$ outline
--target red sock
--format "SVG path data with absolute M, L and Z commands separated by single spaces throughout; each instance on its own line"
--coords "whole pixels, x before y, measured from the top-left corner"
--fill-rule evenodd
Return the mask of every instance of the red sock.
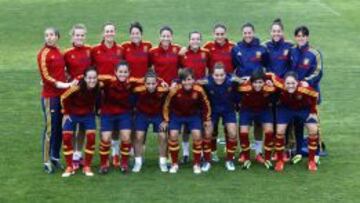
M 202 146 L 202 142 L 201 140 L 197 140 L 195 141 L 194 139 L 193 144 L 193 161 L 194 165 L 196 164 L 200 165 L 201 161 L 201 154 Z
M 273 133 L 271 132 L 266 132 L 265 135 L 264 144 L 264 148 L 265 154 L 264 152 L 265 160 L 269 160 L 271 159 L 271 155 L 273 148 Z
M 73 143 L 72 145 L 73 132 L 69 131 L 64 131 L 63 134 L 63 152 L 65 159 L 67 167 L 72 167 L 73 155 Z
M 84 166 L 85 166 L 89 167 L 91 164 L 93 156 L 95 149 L 95 131 L 91 131 L 86 133 L 86 139 L 85 154 L 85 159 Z
M 242 153 L 244 156 L 245 160 L 249 160 L 250 158 L 250 146 L 249 137 L 249 133 L 240 133 L 239 137 L 240 139 L 240 145 L 242 149 Z
M 210 162 L 211 160 L 211 139 L 205 138 L 204 139 L 202 144 L 203 146 L 203 154 L 205 161 Z
M 281 159 L 281 161 L 283 160 L 283 156 L 285 147 L 284 144 L 285 146 L 285 138 L 283 134 L 277 134 L 275 138 L 275 149 L 277 156 L 277 157 L 280 162 Z
M 314 159 L 315 157 L 318 145 L 319 139 L 318 135 L 314 134 L 310 134 L 308 137 L 308 152 L 309 150 L 308 159 L 309 161 L 313 161 L 316 159 Z
M 173 164 L 178 164 L 178 161 L 179 147 L 180 149 L 178 140 L 175 140 L 173 141 L 169 139 L 168 142 L 168 150 L 170 154 L 172 161 Z
M 110 151 L 111 143 L 110 141 L 107 142 L 102 140 L 100 142 L 99 152 L 100 156 L 100 165 L 103 166 L 109 166 L 108 160 Z
M 121 161 L 122 165 L 126 165 L 128 164 L 128 160 L 129 154 L 131 147 L 131 143 L 127 141 L 122 141 L 120 147 L 121 157 Z
M 227 160 L 229 161 L 234 159 L 234 154 L 236 150 L 237 144 L 237 140 L 234 138 L 229 138 L 227 144 L 226 142 L 227 156 Z

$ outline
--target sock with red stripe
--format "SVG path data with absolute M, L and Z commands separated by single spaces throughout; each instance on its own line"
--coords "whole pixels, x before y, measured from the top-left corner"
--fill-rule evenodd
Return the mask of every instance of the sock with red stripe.
M 67 167 L 72 167 L 73 148 L 73 144 L 72 140 L 73 136 L 73 132 L 68 131 L 64 131 L 63 134 L 63 152 Z
M 242 153 L 245 159 L 245 160 L 249 160 L 250 158 L 250 146 L 249 137 L 249 133 L 240 133 L 239 137 L 240 139 L 240 145 L 242 149 Z
M 84 166 L 90 166 L 92 161 L 93 155 L 95 151 L 95 136 L 96 138 L 95 132 L 89 132 L 87 133 L 86 134 L 86 138 L 85 155 L 85 161 Z
M 283 157 L 285 146 L 284 147 L 285 143 L 285 138 L 283 134 L 277 134 L 275 138 L 275 150 L 277 157 L 278 161 L 283 161 Z
M 131 143 L 128 141 L 122 141 L 120 146 L 121 158 L 121 163 L 124 167 L 125 164 L 127 167 L 128 163 L 129 154 L 131 147 Z
M 170 154 L 172 161 L 173 164 L 178 164 L 178 161 L 179 147 L 180 149 L 178 140 L 170 140 L 169 138 L 168 143 L 168 150 Z
M 315 161 L 315 157 L 318 146 L 319 138 L 320 137 L 316 134 L 310 134 L 308 137 L 308 152 L 309 150 L 308 159 L 310 161 Z
M 193 161 L 194 165 L 196 164 L 200 165 L 201 161 L 201 157 L 202 145 L 202 141 L 200 140 L 194 140 L 193 143 Z
M 103 166 L 109 166 L 109 160 L 108 162 L 110 151 L 111 143 L 112 142 L 108 141 L 101 140 L 100 143 L 99 151 L 100 157 L 100 165 Z
M 265 160 L 269 160 L 271 159 L 271 155 L 273 148 L 273 133 L 271 132 L 267 132 L 265 133 L 264 144 L 264 154 Z
M 237 144 L 237 140 L 234 138 L 228 138 L 228 142 L 226 144 L 227 156 L 227 160 L 229 161 L 234 159 L 234 154 L 236 150 Z
M 203 155 L 206 162 L 210 162 L 211 160 L 211 142 L 212 142 L 211 138 L 204 138 L 203 143 L 202 141 L 203 149 Z

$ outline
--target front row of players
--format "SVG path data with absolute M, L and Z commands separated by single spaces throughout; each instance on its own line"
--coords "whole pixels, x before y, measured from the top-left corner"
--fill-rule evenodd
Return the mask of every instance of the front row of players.
M 94 109 L 100 102 L 101 138 L 99 147 L 100 161 L 99 173 L 106 174 L 109 170 L 109 157 L 112 134 L 119 134 L 121 142 L 120 146 L 121 158 L 120 170 L 125 172 L 129 170 L 128 161 L 130 150 L 134 146 L 135 162 L 132 172 L 140 172 L 142 165 L 142 158 L 144 137 L 150 124 L 152 124 L 159 141 L 159 167 L 162 172 L 176 173 L 179 169 L 178 161 L 179 147 L 179 133 L 184 125 L 191 133 L 193 157 L 193 172 L 197 174 L 211 170 L 211 145 L 213 125 L 217 119 L 222 118 L 227 138 L 225 168 L 230 171 L 235 171 L 234 156 L 237 146 L 237 134 L 239 134 L 241 150 L 239 161 L 244 169 L 248 169 L 251 165 L 250 154 L 249 129 L 253 123 L 262 123 L 264 134 L 264 166 L 269 169 L 273 168 L 277 171 L 283 171 L 285 163 L 283 157 L 285 145 L 285 132 L 288 124 L 295 118 L 303 120 L 308 130 L 308 148 L 309 152 L 308 167 L 309 171 L 317 171 L 317 165 L 315 159 L 318 143 L 318 129 L 316 104 L 319 93 L 309 87 L 303 87 L 295 72 L 288 72 L 282 80 L 271 74 L 265 74 L 262 69 L 256 70 L 249 79 L 239 78 L 226 74 L 222 64 L 216 64 L 212 74 L 204 79 L 195 81 L 192 70 L 186 68 L 179 71 L 179 79 L 170 87 L 152 71 L 148 72 L 144 78 L 138 79 L 129 77 L 129 69 L 126 62 L 120 62 L 115 71 L 115 76 L 98 75 L 95 68 L 88 68 L 77 84 L 70 87 L 61 97 L 64 115 L 63 136 L 63 151 L 67 166 L 62 176 L 67 177 L 75 173 L 72 162 L 73 152 L 73 135 L 78 124 L 85 128 L 86 135 L 85 156 L 83 172 L 86 176 L 92 176 L 91 163 L 95 149 L 95 138 L 96 126 Z M 276 104 L 276 132 L 274 132 L 274 118 L 271 104 Z M 274 167 L 271 161 L 273 150 L 277 159 Z M 240 116 L 238 132 L 236 113 L 238 109 Z M 167 164 L 168 154 L 171 161 L 170 169 Z M 136 111 L 134 117 L 132 111 L 134 102 Z M 131 138 L 132 130 L 135 130 L 134 139 Z

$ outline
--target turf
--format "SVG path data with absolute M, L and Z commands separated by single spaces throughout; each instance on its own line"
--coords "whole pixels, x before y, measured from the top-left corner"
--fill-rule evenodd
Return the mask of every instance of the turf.
M 360 73 L 359 61 L 360 53 L 358 32 L 360 2 L 355 0 L 345 1 L 338 0 L 268 1 L 235 0 L 231 1 L 189 0 L 178 1 L 168 0 L 79 1 L 53 0 L 0 0 L 0 130 L 1 134 L 0 153 L 0 202 L 242 202 L 357 202 L 359 198 L 360 176 L 358 147 L 360 143 L 358 126 L 360 117 L 360 100 L 358 88 Z M 290 40 L 296 25 L 305 24 L 311 28 L 311 43 L 322 51 L 324 56 L 324 77 L 322 81 L 323 102 L 321 106 L 321 118 L 323 135 L 329 150 L 329 157 L 322 159 L 319 171 L 313 175 L 305 169 L 305 162 L 295 166 L 289 166 L 280 174 L 265 170 L 262 166 L 254 164 L 249 171 L 237 170 L 231 173 L 225 171 L 222 163 L 216 164 L 208 174 L 193 175 L 190 166 L 182 167 L 177 175 L 161 174 L 157 167 L 156 145 L 154 137 L 150 136 L 148 145 L 144 170 L 139 174 L 122 175 L 117 171 L 113 171 L 107 176 L 96 176 L 90 179 L 79 174 L 67 179 L 60 178 L 60 171 L 48 176 L 42 172 L 40 135 L 43 123 L 40 107 L 40 93 L 39 76 L 36 64 L 36 54 L 43 44 L 42 35 L 44 27 L 52 25 L 57 26 L 62 32 L 61 47 L 66 49 L 70 45 L 68 31 L 74 23 L 83 22 L 88 26 L 88 44 L 97 44 L 100 40 L 101 25 L 107 21 L 114 21 L 119 27 L 118 42 L 127 40 L 127 28 L 130 22 L 136 20 L 140 21 L 145 27 L 145 38 L 157 45 L 158 29 L 163 25 L 168 24 L 174 28 L 176 42 L 185 45 L 188 31 L 198 30 L 204 33 L 204 40 L 211 40 L 211 27 L 216 22 L 225 22 L 229 27 L 229 37 L 234 41 L 240 40 L 240 25 L 247 21 L 254 22 L 260 39 L 267 40 L 270 22 L 276 17 L 281 17 L 284 21 L 287 35 Z M 99 165 L 97 156 L 94 165 Z

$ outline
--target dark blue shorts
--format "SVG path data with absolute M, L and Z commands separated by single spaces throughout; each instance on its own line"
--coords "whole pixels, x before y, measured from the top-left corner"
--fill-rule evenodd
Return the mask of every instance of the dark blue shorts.
M 84 130 L 96 130 L 95 114 L 89 114 L 87 115 L 81 116 L 73 115 L 69 115 L 69 118 L 65 120 L 65 122 L 63 126 L 63 130 L 66 131 L 75 131 L 77 125 L 82 126 L 80 127 Z
M 306 123 L 316 123 L 318 122 L 314 119 L 309 119 L 310 112 L 310 108 L 298 110 L 294 110 L 283 106 L 279 106 L 277 109 L 277 124 L 287 124 L 291 121 L 295 119 L 295 118 L 300 119 L 301 122 Z
M 229 112 L 212 112 L 211 116 L 212 122 L 214 125 L 218 123 L 220 118 L 222 118 L 223 125 L 230 123 L 236 123 L 237 121 L 236 117 L 236 113 L 235 111 L 231 111 Z
M 261 111 L 253 111 L 249 109 L 240 109 L 240 115 L 239 124 L 242 125 L 251 125 L 253 122 L 262 124 L 267 123 L 273 123 L 273 116 L 271 108 L 267 108 Z
M 131 130 L 132 128 L 132 117 L 130 112 L 126 113 L 125 113 L 113 115 L 109 114 L 105 115 L 101 115 L 101 130 L 102 132 L 106 131 L 123 130 Z
M 147 131 L 148 128 L 151 123 L 153 126 L 153 132 L 158 133 L 160 129 L 160 125 L 163 120 L 162 117 L 162 115 L 149 116 L 145 114 L 138 112 L 136 113 L 135 122 L 135 127 L 136 131 Z
M 191 131 L 192 130 L 202 130 L 202 120 L 200 115 L 188 116 L 177 116 L 173 114 L 170 115 L 169 130 L 176 130 L 180 131 L 182 125 L 186 125 L 187 129 Z

